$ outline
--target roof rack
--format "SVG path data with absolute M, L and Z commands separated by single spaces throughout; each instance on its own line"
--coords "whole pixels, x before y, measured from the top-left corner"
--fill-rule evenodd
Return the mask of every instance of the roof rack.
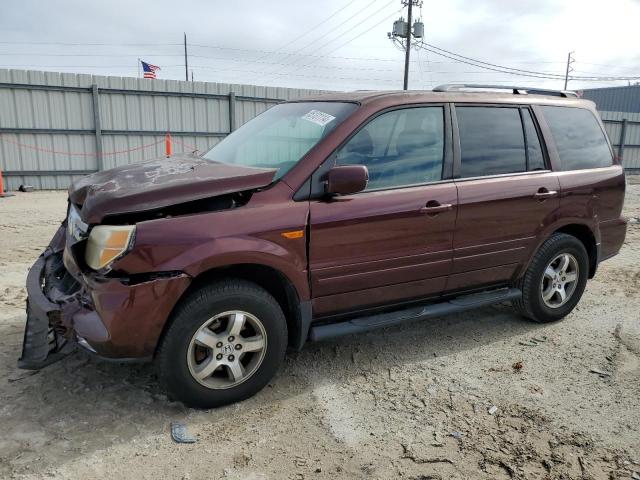
M 438 92 L 444 92 L 459 91 L 467 89 L 472 89 L 511 90 L 513 94 L 535 94 L 553 96 L 557 96 L 567 98 L 577 98 L 578 96 L 575 92 L 564 90 L 556 90 L 525 87 L 513 86 L 478 84 L 444 84 L 433 88 L 433 91 Z

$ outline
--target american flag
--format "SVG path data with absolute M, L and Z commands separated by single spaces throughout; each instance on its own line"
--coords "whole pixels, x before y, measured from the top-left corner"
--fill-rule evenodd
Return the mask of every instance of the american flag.
M 143 78 L 148 79 L 156 79 L 156 70 L 160 70 L 160 67 L 148 63 L 141 60 L 140 60 L 143 70 Z

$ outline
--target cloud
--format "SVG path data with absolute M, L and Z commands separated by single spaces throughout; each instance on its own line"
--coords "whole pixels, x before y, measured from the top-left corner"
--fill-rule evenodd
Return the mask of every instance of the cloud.
M 187 31 L 191 64 L 196 80 L 331 89 L 401 88 L 404 55 L 385 37 L 401 6 L 399 0 L 334 0 L 298 2 L 284 0 L 232 2 L 196 0 L 169 1 L 165 0 L 112 0 L 105 2 L 66 0 L 47 2 L 32 0 L 4 0 L 0 25 L 4 42 L 43 42 L 37 45 L 0 43 L 0 66 L 113 75 L 136 76 L 138 56 L 162 67 L 160 78 L 183 79 L 182 34 Z M 575 75 L 591 72 L 609 75 L 640 74 L 640 57 L 636 50 L 635 31 L 640 12 L 640 3 L 630 0 L 612 0 L 606 3 L 574 0 L 457 0 L 424 4 L 421 13 L 428 42 L 463 55 L 517 68 L 563 74 L 567 51 L 576 51 Z M 516 83 L 560 88 L 563 81 L 533 79 L 484 70 L 455 62 L 432 53 L 412 51 L 411 87 L 428 89 L 435 84 L 450 82 Z M 593 83 L 573 81 L 569 87 L 583 88 Z M 313 30 L 318 24 L 331 15 L 330 19 Z

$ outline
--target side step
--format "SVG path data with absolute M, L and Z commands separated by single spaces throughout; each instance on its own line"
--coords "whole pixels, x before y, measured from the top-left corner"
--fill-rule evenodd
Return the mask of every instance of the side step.
M 506 288 L 495 290 L 461 296 L 444 302 L 409 308 L 396 311 L 355 318 L 342 322 L 310 327 L 310 341 L 319 341 L 351 334 L 365 332 L 376 329 L 412 321 L 419 320 L 450 314 L 457 313 L 518 298 L 523 294 L 520 290 L 515 288 Z

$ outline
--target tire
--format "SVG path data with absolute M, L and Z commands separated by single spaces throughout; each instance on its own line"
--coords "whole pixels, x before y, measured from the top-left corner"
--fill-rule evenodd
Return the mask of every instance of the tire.
M 543 243 L 534 256 L 526 272 L 514 285 L 522 291 L 522 297 L 511 302 L 513 306 L 518 313 L 530 320 L 541 323 L 553 322 L 562 319 L 572 311 L 580 300 L 587 283 L 589 267 L 589 258 L 583 243 L 575 237 L 561 233 L 555 233 Z M 575 280 L 574 284 L 564 283 L 563 279 L 573 278 L 571 267 L 567 268 L 567 272 L 563 277 L 561 268 L 566 258 L 571 266 L 575 262 Z M 562 300 L 560 292 L 552 293 L 556 285 L 565 291 L 566 299 Z M 549 273 L 555 270 L 556 276 Z M 551 270 L 546 269 L 551 266 Z
M 257 393 L 272 379 L 284 358 L 287 344 L 287 325 L 282 309 L 273 297 L 258 285 L 242 280 L 229 279 L 204 286 L 190 294 L 173 313 L 171 323 L 163 338 L 155 359 L 160 383 L 171 399 L 182 401 L 187 406 L 198 408 L 208 408 L 217 407 L 243 400 Z

